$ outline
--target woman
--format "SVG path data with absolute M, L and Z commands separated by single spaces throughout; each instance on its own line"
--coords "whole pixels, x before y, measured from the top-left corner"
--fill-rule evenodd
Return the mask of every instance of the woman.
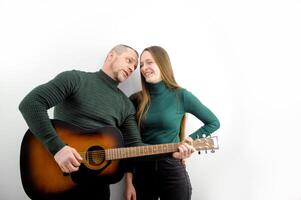
M 206 137 L 219 128 L 219 121 L 214 114 L 199 101 L 194 95 L 178 85 L 175 80 L 168 54 L 164 49 L 158 46 L 152 46 L 143 50 L 140 59 L 140 65 L 142 85 L 142 90 L 131 97 L 137 110 L 136 116 L 138 124 L 140 128 L 142 139 L 144 143 L 153 144 L 176 143 L 182 140 L 189 142 L 199 137 Z M 126 173 L 125 180 L 125 198 L 129 200 L 133 199 L 144 200 L 156 200 L 160 198 L 160 200 L 187 200 L 191 199 L 191 184 L 185 166 L 181 161 L 170 156 L 166 156 L 156 159 L 137 161 L 133 164 L 134 168 L 134 174 L 130 173 Z M 185 112 L 192 114 L 205 124 L 202 127 L 184 139 Z

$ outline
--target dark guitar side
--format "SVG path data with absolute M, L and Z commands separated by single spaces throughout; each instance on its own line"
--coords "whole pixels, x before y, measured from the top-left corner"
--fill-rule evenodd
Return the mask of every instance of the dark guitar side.
M 80 167 L 80 171 L 69 174 L 63 174 L 54 159 L 53 155 L 49 153 L 38 139 L 28 130 L 24 137 L 21 145 L 20 162 L 21 178 L 24 190 L 30 198 L 44 198 L 59 195 L 73 189 L 78 183 L 93 180 L 93 183 L 101 182 L 110 183 L 114 183 L 119 181 L 123 175 L 121 164 L 121 160 L 105 160 L 104 156 L 99 162 L 83 162 Z M 105 149 L 116 148 L 124 146 L 121 134 L 118 130 L 112 127 L 106 127 L 87 132 L 77 127 L 58 120 L 53 120 L 52 123 L 60 138 L 68 145 L 74 148 L 79 152 L 83 152 Z M 87 156 L 84 152 L 82 157 Z

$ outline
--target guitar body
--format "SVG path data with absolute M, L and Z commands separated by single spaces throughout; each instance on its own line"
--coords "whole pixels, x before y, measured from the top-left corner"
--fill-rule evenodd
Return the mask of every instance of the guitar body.
M 20 168 L 23 187 L 28 196 L 33 199 L 43 199 L 51 197 L 55 197 L 70 191 L 75 188 L 78 184 L 93 183 L 117 183 L 123 176 L 123 170 L 121 160 L 106 160 L 105 155 L 103 150 L 107 149 L 123 147 L 123 141 L 122 136 L 119 130 L 113 127 L 106 127 L 91 131 L 88 132 L 77 127 L 58 120 L 53 120 L 52 123 L 58 135 L 63 141 L 66 144 L 74 148 L 79 152 L 84 152 L 82 155 L 86 161 L 82 163 L 79 170 L 70 174 L 64 174 L 59 167 L 54 159 L 53 155 L 49 153 L 40 141 L 28 130 L 22 140 L 20 158 Z M 103 152 L 99 154 L 93 154 L 96 152 Z

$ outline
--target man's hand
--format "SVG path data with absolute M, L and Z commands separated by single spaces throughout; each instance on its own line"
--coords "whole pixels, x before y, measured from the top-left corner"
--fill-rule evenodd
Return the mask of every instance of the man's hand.
M 173 157 L 177 159 L 184 159 L 190 157 L 191 155 L 195 150 L 195 148 L 191 145 L 189 144 L 192 144 L 193 140 L 191 137 L 187 137 L 181 144 L 178 148 L 178 152 L 173 153 Z
M 125 185 L 124 196 L 124 200 L 136 200 L 136 191 L 132 182 L 132 180 L 133 174 L 129 172 L 128 172 L 126 173 L 125 174 Z
M 64 146 L 63 148 L 54 155 L 54 158 L 57 163 L 61 169 L 64 173 L 70 173 L 78 170 L 80 165 L 80 163 L 82 160 L 82 158 L 78 152 L 73 148 L 69 146 Z

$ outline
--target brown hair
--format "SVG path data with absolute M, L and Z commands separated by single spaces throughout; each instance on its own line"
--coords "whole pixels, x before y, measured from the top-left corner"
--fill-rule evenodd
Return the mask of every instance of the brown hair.
M 160 69 L 162 81 L 165 83 L 168 88 L 173 89 L 175 90 L 180 88 L 175 79 L 174 76 L 171 64 L 169 57 L 167 53 L 162 47 L 158 46 L 152 46 L 146 48 L 142 51 L 141 55 L 146 51 L 148 51 L 152 56 L 154 60 Z M 138 126 L 141 127 L 141 122 L 145 114 L 148 110 L 150 103 L 150 96 L 148 88 L 147 89 L 145 79 L 141 74 L 141 77 L 142 91 L 138 93 L 137 98 L 137 102 L 138 104 L 136 116 L 138 122 Z M 184 115 L 182 119 L 181 124 L 179 136 L 181 141 L 185 138 L 185 129 L 186 115 Z

